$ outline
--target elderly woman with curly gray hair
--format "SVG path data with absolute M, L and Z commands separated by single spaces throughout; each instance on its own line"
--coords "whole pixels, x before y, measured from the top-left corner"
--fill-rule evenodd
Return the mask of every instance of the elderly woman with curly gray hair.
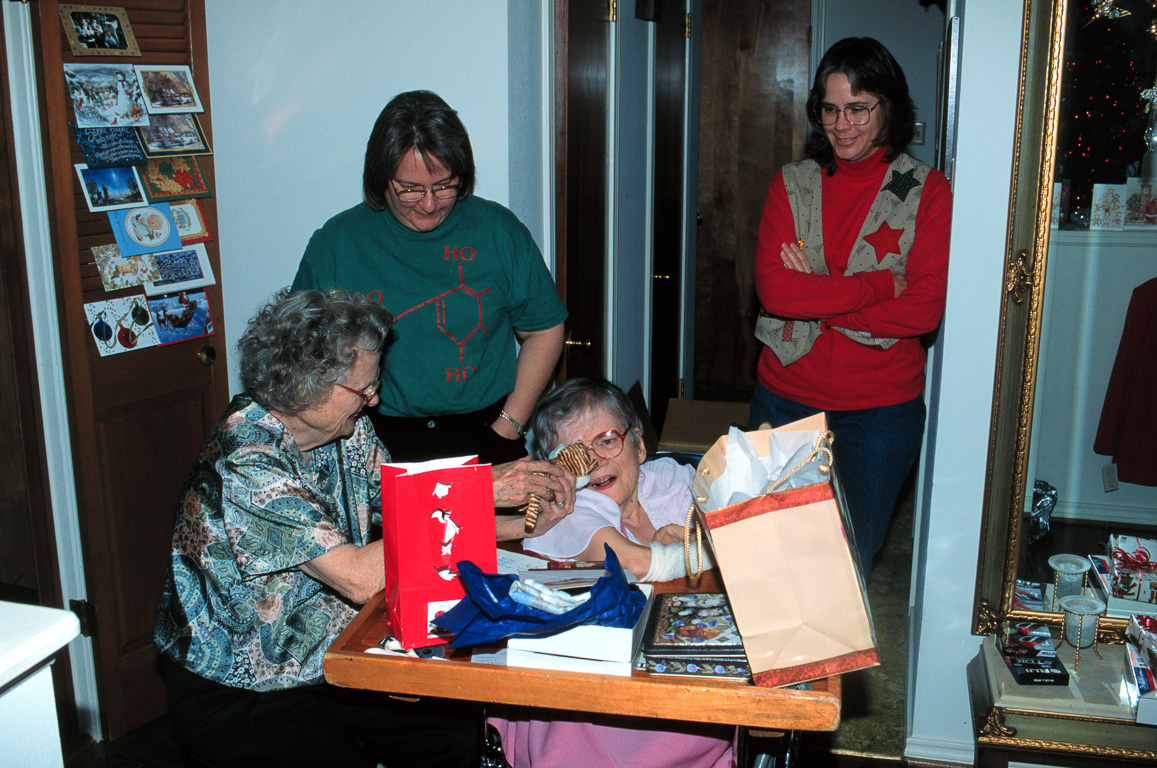
M 384 582 L 382 540 L 371 541 L 371 513 L 380 507 L 379 466 L 391 458 L 362 411 L 376 402 L 381 357 L 393 320 L 389 312 L 357 293 L 284 290 L 253 317 L 239 343 L 244 394 L 236 396 L 201 451 L 180 495 L 165 590 L 154 625 L 154 642 L 161 653 L 176 731 L 189 753 L 215 766 L 464 766 L 474 763 L 481 742 L 478 709 L 443 701 L 408 702 L 330 687 L 323 681 L 322 658 L 328 646 Z M 569 477 L 571 497 L 542 522 L 544 530 L 570 511 L 574 478 Z M 569 478 L 555 475 L 560 497 Z M 537 470 L 551 466 L 527 460 Z

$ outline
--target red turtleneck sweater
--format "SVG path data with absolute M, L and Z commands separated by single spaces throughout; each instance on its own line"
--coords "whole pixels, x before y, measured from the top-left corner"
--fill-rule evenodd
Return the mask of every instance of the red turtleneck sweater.
M 952 196 L 946 178 L 933 168 L 922 189 L 916 222 L 916 234 L 907 263 L 908 288 L 896 299 L 891 272 L 885 270 L 843 275 L 853 246 L 888 169 L 883 148 L 862 161 L 850 163 L 837 159 L 837 173 L 829 178 L 822 170 L 822 202 L 825 257 L 830 275 L 804 274 L 784 267 L 780 255 L 781 245 L 798 239 L 782 176 L 778 171 L 771 183 L 763 209 L 755 261 L 755 281 L 760 302 L 769 313 L 788 318 L 826 321 L 824 331 L 807 355 L 785 367 L 770 349 L 762 349 L 757 372 L 759 382 L 777 395 L 822 410 L 851 410 L 898 404 L 920 396 L 924 386 L 925 351 L 919 337 L 937 328 L 945 303 Z M 827 322 L 882 338 L 899 338 L 888 350 L 861 344 L 826 326 Z

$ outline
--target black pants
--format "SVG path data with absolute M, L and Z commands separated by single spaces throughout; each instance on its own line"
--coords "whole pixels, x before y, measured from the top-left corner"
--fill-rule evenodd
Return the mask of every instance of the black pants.
M 477 765 L 482 731 L 480 706 L 432 698 L 409 703 L 379 692 L 344 689 L 326 684 L 271 692 L 259 692 L 234 688 L 210 681 L 162 658 L 176 731 L 184 747 L 202 760 L 220 768 L 272 768 L 349 766 L 372 768 L 380 762 L 389 768 L 464 768 Z
M 502 401 L 472 413 L 421 417 L 387 417 L 374 410 L 367 411 L 377 434 L 389 451 L 393 460 L 399 462 L 415 462 L 438 458 L 472 455 L 478 455 L 480 463 L 501 464 L 527 456 L 524 439 L 509 440 L 494 432 L 490 425 L 498 418 L 502 405 Z

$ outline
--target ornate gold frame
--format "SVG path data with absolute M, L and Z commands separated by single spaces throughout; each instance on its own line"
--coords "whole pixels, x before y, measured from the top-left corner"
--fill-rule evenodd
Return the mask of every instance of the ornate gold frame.
M 1021 526 L 1026 489 L 1045 281 L 1047 273 L 1051 210 L 1068 0 L 1026 0 L 1009 218 L 991 422 L 972 634 L 991 634 L 1007 621 L 1036 621 L 1058 626 L 1063 618 L 1060 613 L 1013 611 L 1012 605 L 1021 541 Z M 1122 642 L 1126 621 L 1119 619 L 1101 619 L 1097 638 L 1102 642 Z

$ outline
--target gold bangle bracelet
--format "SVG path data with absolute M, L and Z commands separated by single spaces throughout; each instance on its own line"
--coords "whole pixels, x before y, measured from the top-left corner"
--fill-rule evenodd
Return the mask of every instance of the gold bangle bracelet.
M 519 436 L 525 436 L 527 433 L 526 429 L 520 423 L 504 410 L 500 411 L 500 417 L 506 421 L 515 429 Z

